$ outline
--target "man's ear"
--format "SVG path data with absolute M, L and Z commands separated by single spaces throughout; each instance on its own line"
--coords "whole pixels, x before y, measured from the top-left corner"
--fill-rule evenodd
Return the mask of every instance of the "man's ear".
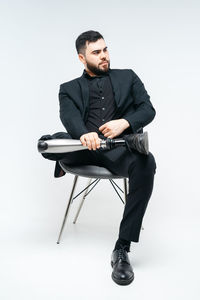
M 84 64 L 86 63 L 85 56 L 83 54 L 79 53 L 78 56 L 80 61 Z

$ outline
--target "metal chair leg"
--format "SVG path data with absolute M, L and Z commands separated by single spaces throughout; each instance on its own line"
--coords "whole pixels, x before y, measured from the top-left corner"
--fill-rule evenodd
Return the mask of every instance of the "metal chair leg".
M 59 235 L 57 242 L 58 245 L 60 242 L 61 237 L 66 221 L 69 211 L 69 209 L 71 205 L 73 198 L 73 196 L 75 189 L 77 183 L 78 177 L 79 176 L 75 175 L 73 185 L 70 196 L 67 206 L 63 221 Z
M 88 185 L 87 183 L 88 186 L 84 193 L 83 197 L 81 201 L 76 214 L 73 222 L 75 224 L 77 220 L 81 209 L 83 205 L 84 201 L 86 197 L 87 191 L 88 193 L 89 186 L 92 180 L 92 179 L 91 177 L 88 181 Z

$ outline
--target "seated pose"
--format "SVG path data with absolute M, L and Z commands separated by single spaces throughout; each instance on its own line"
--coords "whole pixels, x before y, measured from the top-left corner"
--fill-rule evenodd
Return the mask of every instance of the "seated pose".
M 150 102 L 150 98 L 140 78 L 130 69 L 111 69 L 108 50 L 103 37 L 100 33 L 92 30 L 82 33 L 76 40 L 76 47 L 80 61 L 84 64 L 84 70 L 82 76 L 65 83 L 61 84 L 59 93 L 60 111 L 60 118 L 63 124 L 66 129 L 67 133 L 58 132 L 52 135 L 47 135 L 42 137 L 43 140 L 51 138 L 65 138 L 80 139 L 83 145 L 88 147 L 89 150 L 66 153 L 42 153 L 45 158 L 56 161 L 55 173 L 55 177 L 59 177 L 65 174 L 59 165 L 57 161 L 62 160 L 71 165 L 92 164 L 105 167 L 115 174 L 129 178 L 129 191 L 124 209 L 123 216 L 119 228 L 119 235 L 113 250 L 111 258 L 112 272 L 112 278 L 118 285 L 128 285 L 133 281 L 134 277 L 133 269 L 130 263 L 128 255 L 130 248 L 131 241 L 138 242 L 143 218 L 147 205 L 152 193 L 154 177 L 156 166 L 155 160 L 152 154 L 144 155 L 135 150 L 130 151 L 125 147 L 119 147 L 108 150 L 101 150 L 100 145 L 100 139 L 121 137 L 131 133 L 139 133 L 143 131 L 143 127 L 150 123 L 153 119 L 155 115 L 155 110 Z

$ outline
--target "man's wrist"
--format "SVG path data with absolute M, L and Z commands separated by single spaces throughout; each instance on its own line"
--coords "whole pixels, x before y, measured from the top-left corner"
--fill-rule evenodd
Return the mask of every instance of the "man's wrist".
M 121 119 L 123 122 L 124 129 L 126 129 L 130 127 L 130 126 L 129 122 L 125 119 Z

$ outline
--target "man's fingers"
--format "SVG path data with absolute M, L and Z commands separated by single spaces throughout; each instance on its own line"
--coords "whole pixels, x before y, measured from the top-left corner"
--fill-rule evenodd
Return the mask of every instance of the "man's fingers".
M 91 149 L 91 137 L 86 137 L 86 146 L 87 146 L 90 151 Z
M 101 133 L 103 129 L 106 128 L 107 124 L 106 126 L 106 123 L 104 124 L 103 125 L 99 127 L 99 131 L 101 131 Z
M 100 139 L 98 137 L 96 140 L 96 147 L 99 148 L 100 148 Z
M 97 133 L 95 132 L 90 132 L 92 133 L 85 134 L 80 137 L 80 140 L 84 146 L 87 146 L 89 150 L 95 150 L 100 147 L 100 140 Z
M 110 139 L 110 136 L 114 137 L 114 133 L 113 130 L 109 129 L 108 129 L 106 130 L 105 130 L 102 132 L 105 137 L 109 137 Z
M 92 135 L 90 142 L 91 140 L 91 145 L 90 143 L 91 147 L 90 145 L 90 151 L 91 149 L 96 150 L 96 142 L 93 136 Z
M 93 150 L 95 150 L 100 147 L 100 142 L 99 138 L 95 138 L 94 142 L 94 146 Z
M 109 132 L 103 135 L 107 138 L 111 138 L 111 139 L 115 137 L 115 135 L 113 133 Z
M 97 134 L 94 134 L 93 137 L 94 139 L 92 143 L 92 149 L 95 150 L 98 148 L 100 148 L 100 140 Z
M 108 137 L 110 134 L 110 132 L 108 132 L 103 135 L 106 137 Z
M 104 134 L 109 132 L 109 129 L 105 128 L 102 132 Z
M 82 136 L 81 135 L 80 140 L 83 146 L 86 146 L 86 143 L 85 138 L 86 137 Z
M 94 134 L 88 134 L 86 137 L 86 146 L 87 146 L 89 150 L 96 150 L 96 144 L 95 139 L 93 135 Z

